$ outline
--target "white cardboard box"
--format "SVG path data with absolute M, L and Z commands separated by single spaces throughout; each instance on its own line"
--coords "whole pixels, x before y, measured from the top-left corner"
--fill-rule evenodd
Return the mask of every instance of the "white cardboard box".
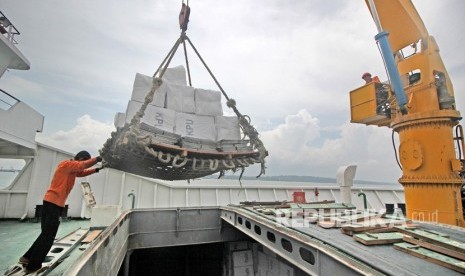
M 134 82 L 132 95 L 130 100 L 141 102 L 145 102 L 145 98 L 151 90 L 153 85 L 153 78 L 139 73 L 136 73 Z M 165 103 L 167 84 L 165 80 L 162 85 L 155 91 L 153 100 L 150 104 L 160 107 L 165 107 Z
M 276 276 L 281 276 L 280 271 L 279 261 L 274 257 L 266 254 L 262 252 L 258 251 L 257 254 L 257 275 Z
M 167 68 L 162 78 L 165 82 L 165 80 L 171 83 L 183 85 L 187 85 L 186 76 L 186 72 L 185 67 L 181 65 L 170 68 Z
M 274 271 L 279 272 L 279 264 L 280 262 L 276 259 L 272 257 L 269 256 L 267 259 L 268 261 L 268 271 Z
M 148 105 L 145 111 L 144 115 L 140 121 L 146 124 L 168 132 L 173 133 L 175 124 L 176 112 L 171 110 L 151 105 Z M 135 114 L 141 109 L 142 103 L 135 101 L 130 101 L 127 108 L 126 115 L 126 122 L 130 123 Z
M 180 135 L 184 137 L 189 137 L 208 140 L 215 141 L 216 137 L 216 130 L 213 117 L 207 116 L 203 116 L 178 112 L 176 114 L 175 129 L 175 133 Z
M 254 274 L 253 265 L 248 265 L 250 266 L 234 267 L 233 275 L 236 276 L 254 276 Z
M 236 251 L 232 252 L 232 261 L 234 269 L 237 267 L 248 266 L 253 266 L 253 257 L 252 250 L 243 250 L 239 251 Z
M 294 276 L 294 271 L 293 267 L 290 266 L 284 263 L 280 262 L 279 263 L 279 275 L 286 276 Z
M 189 86 L 182 85 L 170 83 L 166 83 L 166 108 L 176 111 L 186 113 L 190 113 L 194 115 L 195 111 L 194 88 Z
M 234 251 L 246 250 L 250 248 L 248 248 L 249 243 L 246 241 L 236 241 L 234 242 L 230 242 L 226 243 L 226 247 L 229 252 Z
M 217 133 L 217 136 L 216 141 L 227 140 L 239 140 L 241 139 L 239 123 L 238 118 L 235 116 L 216 116 L 215 119 L 215 125 Z
M 124 127 L 125 123 L 126 114 L 121 112 L 119 112 L 115 114 L 114 123 L 114 125 L 117 129 L 118 128 Z
M 257 251 L 257 265 L 256 263 L 257 269 L 257 275 L 260 276 L 267 276 L 268 268 L 268 259 L 267 261 L 268 256 L 263 253 L 259 251 Z
M 265 246 L 263 246 L 263 252 L 264 254 L 274 258 L 276 258 L 277 254 L 275 253 L 271 250 Z
M 195 88 L 195 114 L 199 115 L 218 116 L 224 115 L 223 114 L 221 102 L 221 92 L 217 91 L 201 89 Z

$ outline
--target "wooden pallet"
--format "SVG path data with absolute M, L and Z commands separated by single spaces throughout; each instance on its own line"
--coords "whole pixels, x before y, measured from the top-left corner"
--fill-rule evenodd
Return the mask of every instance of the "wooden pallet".
M 465 261 L 465 254 L 452 249 L 447 248 L 434 244 L 425 241 L 406 235 L 405 234 L 403 240 L 406 242 L 417 245 L 421 246 L 421 247 L 429 249 L 458 259 Z
M 407 227 L 398 226 L 394 228 L 400 232 L 417 239 L 445 248 L 449 249 L 462 254 L 465 254 L 465 243 L 455 240 L 451 239 L 445 234 L 439 232 L 422 229 L 414 229 Z
M 365 245 L 380 245 L 398 243 L 403 241 L 403 234 L 396 232 L 389 232 L 387 233 L 366 233 L 356 234 L 353 236 L 355 240 Z
M 341 227 L 341 232 L 348 235 L 351 235 L 364 232 L 368 232 L 372 233 L 377 232 L 394 232 L 398 230 L 393 229 L 394 226 L 398 226 L 406 224 L 406 221 L 401 220 L 397 221 L 394 221 L 382 218 L 372 218 L 368 220 L 356 223 L 347 224 Z
M 409 243 L 403 242 L 394 244 L 394 248 L 425 260 L 454 270 L 459 272 L 465 274 L 465 262 L 461 260 L 439 253 L 422 247 L 418 245 L 413 245 Z
M 96 239 L 101 233 L 104 230 L 91 230 L 82 241 L 81 243 L 90 243 Z

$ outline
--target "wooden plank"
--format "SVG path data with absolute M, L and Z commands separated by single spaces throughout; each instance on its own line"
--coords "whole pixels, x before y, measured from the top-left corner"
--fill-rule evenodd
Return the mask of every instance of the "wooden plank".
M 383 228 L 387 228 L 386 227 L 379 225 L 372 225 L 354 224 L 347 224 L 342 227 L 342 229 L 345 231 L 349 231 L 355 233 L 359 233 L 367 231 L 372 230 Z
M 289 205 L 283 204 L 281 205 L 254 205 L 252 208 L 254 210 L 267 208 L 268 209 L 289 209 L 290 207 Z M 247 206 L 247 208 L 251 208 L 250 207 Z
M 449 234 L 448 236 L 447 234 L 432 230 L 426 229 L 422 229 L 423 231 L 433 234 L 437 235 L 442 237 L 449 238 Z
M 342 227 L 340 228 L 342 233 L 346 235 L 353 236 L 353 232 L 349 230 L 344 229 L 344 227 Z
M 373 220 L 377 220 L 383 214 L 375 213 L 360 213 L 362 214 L 358 214 L 345 217 L 346 218 L 352 221 L 361 222 L 372 222 Z
M 317 216 L 315 221 L 320 227 L 328 229 L 329 228 L 340 228 L 344 226 L 346 224 L 350 222 L 350 220 L 345 219 L 338 216 L 330 217 L 325 217 Z M 312 223 L 312 221 L 308 221 L 311 223 Z
M 285 201 L 244 201 L 239 203 L 242 205 L 249 206 L 265 206 L 269 208 L 271 208 L 275 206 L 287 206 L 288 209 L 290 207 L 288 203 Z
M 362 232 L 369 231 L 382 228 L 392 228 L 392 227 L 405 224 L 405 221 L 393 221 L 381 218 L 374 218 L 363 222 L 347 224 L 348 225 L 343 226 L 344 229 L 349 231 L 356 232 Z
M 404 235 L 400 233 L 394 232 L 390 232 L 392 233 L 367 233 L 357 234 L 353 235 L 354 239 L 359 242 L 365 245 L 376 245 L 391 244 L 395 243 L 402 242 L 403 238 Z
M 366 231 L 368 233 L 383 233 L 398 232 L 392 227 L 381 227 L 383 228 L 374 229 Z
M 263 209 L 262 212 L 264 215 L 276 215 L 276 212 L 272 209 Z
M 322 200 L 324 201 L 319 201 L 307 202 L 307 204 L 326 204 L 335 203 L 335 200 Z
M 161 143 L 156 143 L 152 141 L 152 145 L 165 150 L 170 150 L 181 153 L 185 151 L 189 154 L 211 155 L 214 156 L 228 156 L 228 155 L 236 157 L 239 156 L 253 156 L 257 155 L 257 152 L 251 151 L 234 152 L 230 151 L 226 151 L 222 152 L 207 150 L 199 150 L 187 148 L 179 147 L 178 146 Z
M 311 215 L 306 215 L 305 217 L 305 221 L 308 223 L 314 224 L 318 222 L 320 219 L 320 217 L 316 214 L 309 214 Z
M 362 231 L 358 231 L 361 229 L 351 230 L 353 226 L 354 225 L 344 225 L 341 227 L 341 231 L 342 233 L 347 235 L 352 236 L 355 234 L 368 233 L 372 234 L 373 233 L 383 233 L 398 232 L 392 227 L 390 227 L 376 226 L 372 228 L 367 228 Z
M 347 225 L 353 225 L 358 223 L 356 222 L 361 222 L 360 227 L 363 227 L 363 222 L 372 225 L 377 224 L 380 214 L 374 213 L 358 213 L 353 214 L 349 213 L 344 214 L 340 213 L 341 214 L 330 214 L 326 216 L 324 215 L 319 215 L 318 218 L 319 221 L 324 221 L 321 226 L 324 228 L 339 228 L 344 227 Z M 347 231 L 344 233 L 351 235 L 351 232 L 356 232 L 351 230 L 354 228 L 346 228 Z M 374 228 L 372 227 L 366 227 L 359 231 L 364 231 L 369 230 Z M 335 226 L 329 227 L 331 223 Z M 376 228 L 380 228 L 377 225 Z
M 92 230 L 91 232 L 90 230 L 90 234 L 89 232 L 86 237 L 82 240 L 82 243 L 90 243 L 94 240 L 95 240 L 96 237 L 99 236 L 102 231 L 103 230 Z
M 347 217 L 349 220 L 359 222 L 367 222 L 377 218 L 378 216 L 379 218 L 379 214 L 369 214 L 367 215 L 362 214 L 358 215 L 352 216 Z
M 409 227 L 400 226 L 396 226 L 395 229 L 400 232 L 415 238 L 426 241 L 433 244 L 459 252 L 465 255 L 465 243 L 455 240 L 446 237 L 447 235 L 437 232 L 433 233 L 430 231 L 425 231 L 422 229 L 413 229 Z
M 270 211 L 269 215 L 274 215 L 276 217 L 283 217 L 292 218 L 293 212 L 288 209 L 266 209 Z
M 355 205 L 351 205 L 351 204 L 346 205 L 341 203 L 329 203 L 329 200 L 328 202 L 318 203 L 307 203 L 303 204 L 291 203 L 291 207 L 293 208 L 312 209 L 328 209 L 328 210 L 332 209 L 336 210 L 337 209 L 356 209 Z
M 405 234 L 403 240 L 407 242 L 412 244 L 419 245 L 422 247 L 441 253 L 461 260 L 465 261 L 465 254 L 448 248 L 445 248 L 441 246 L 429 243 L 425 241 L 406 235 Z
M 381 219 L 375 218 L 377 219 L 372 219 L 367 221 L 359 222 L 348 224 L 344 226 L 344 230 L 347 230 L 355 232 L 363 232 L 368 230 L 377 229 L 383 227 L 387 227 L 388 225 L 388 221 L 383 219 Z
M 465 262 L 461 260 L 438 253 L 433 251 L 426 248 L 421 247 L 417 245 L 414 245 L 404 242 L 394 244 L 394 248 L 425 260 L 445 267 L 459 272 L 465 274 Z
M 318 221 L 318 226 L 319 226 L 326 229 L 335 228 L 337 227 L 337 222 L 333 220 L 329 221 Z

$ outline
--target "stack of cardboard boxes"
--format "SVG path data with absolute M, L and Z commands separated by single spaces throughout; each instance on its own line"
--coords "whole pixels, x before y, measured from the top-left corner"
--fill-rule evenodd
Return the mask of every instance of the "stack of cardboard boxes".
M 236 140 L 240 140 L 240 129 L 237 117 L 233 116 L 223 116 L 221 97 L 221 93 L 217 91 L 194 88 L 186 84 L 186 73 L 183 66 L 179 66 L 172 68 L 168 68 L 163 77 L 163 83 L 155 92 L 153 99 L 147 107 L 144 115 L 141 120 L 141 123 L 165 132 L 179 135 L 182 137 L 200 139 L 211 141 Z M 135 114 L 139 111 L 145 100 L 146 95 L 151 91 L 153 84 L 153 78 L 137 73 L 135 78 L 132 95 L 127 107 L 126 113 L 117 113 L 115 117 L 115 124 L 116 128 L 123 127 L 125 123 L 130 123 Z
M 254 276 L 254 258 L 251 243 L 247 241 L 239 241 L 235 242 L 229 242 L 225 244 L 225 248 L 223 256 L 224 257 L 223 264 L 223 276 Z
M 260 244 L 246 241 L 240 241 L 236 242 L 227 242 L 225 248 L 223 266 L 223 276 L 294 276 L 294 268 L 289 264 L 282 260 L 273 252 Z
M 263 252 L 259 250 L 257 252 L 257 263 L 256 276 L 294 276 L 294 268 L 277 258 L 276 254 L 271 251 L 264 248 Z

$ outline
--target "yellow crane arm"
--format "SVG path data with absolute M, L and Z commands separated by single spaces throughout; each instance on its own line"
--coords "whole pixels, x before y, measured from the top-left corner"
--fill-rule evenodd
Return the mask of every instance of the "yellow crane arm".
M 380 22 L 383 30 L 390 33 L 388 40 L 389 40 L 393 53 L 394 53 L 421 39 L 426 39 L 429 35 L 425 26 L 417 11 L 410 0 L 374 0 L 375 5 L 377 10 Z M 368 0 L 365 1 L 373 16 Z

